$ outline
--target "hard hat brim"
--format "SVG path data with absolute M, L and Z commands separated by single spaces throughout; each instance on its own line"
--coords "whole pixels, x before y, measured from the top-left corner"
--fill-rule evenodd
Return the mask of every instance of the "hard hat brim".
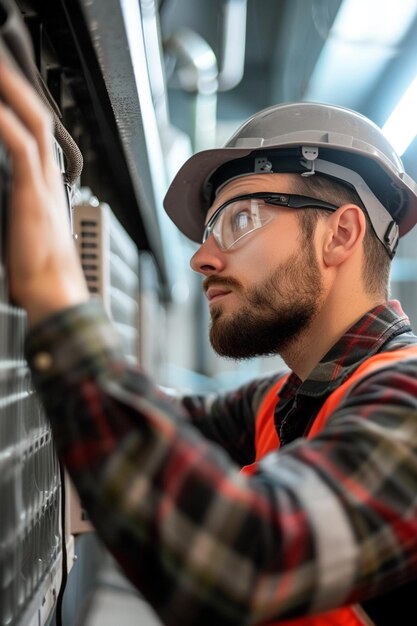
M 254 148 L 238 148 L 228 147 L 203 151 L 190 157 L 177 173 L 166 194 L 164 201 L 165 210 L 171 219 L 183 234 L 196 243 L 200 243 L 203 235 L 206 213 L 209 208 L 208 199 L 204 197 L 205 184 L 212 174 L 225 163 L 245 157 L 254 152 Z M 399 224 L 400 237 L 406 234 L 417 222 L 417 185 L 407 174 L 402 173 L 401 180 L 397 179 L 397 186 L 400 192 L 407 196 L 406 209 Z M 379 161 L 380 174 L 392 181 L 392 172 L 383 170 Z M 353 156 L 350 149 L 348 155 Z M 269 148 L 264 148 L 266 152 Z M 370 160 L 375 165 L 375 161 Z
M 168 215 L 181 232 L 194 242 L 201 243 L 204 230 L 205 216 L 209 207 L 204 194 L 204 185 L 214 171 L 227 162 L 249 155 L 254 150 L 235 148 L 221 148 L 202 151 L 189 158 L 177 173 L 166 194 L 164 201 L 164 206 Z

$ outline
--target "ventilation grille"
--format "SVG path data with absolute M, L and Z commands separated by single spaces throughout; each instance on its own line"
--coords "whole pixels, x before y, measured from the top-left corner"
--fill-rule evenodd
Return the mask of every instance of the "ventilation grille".
M 91 294 L 99 296 L 103 301 L 106 310 L 119 332 L 127 356 L 137 361 L 139 352 L 138 338 L 139 318 L 138 310 L 139 290 L 139 254 L 134 243 L 111 211 L 110 207 L 104 203 L 94 204 L 85 203 L 73 207 L 73 224 L 77 247 L 87 284 Z
M 91 219 L 81 219 L 80 223 L 81 229 L 79 234 L 80 256 L 82 266 L 89 290 L 93 294 L 100 294 L 101 285 L 99 268 L 100 260 L 99 250 L 100 242 L 100 227 L 98 221 L 90 218 Z

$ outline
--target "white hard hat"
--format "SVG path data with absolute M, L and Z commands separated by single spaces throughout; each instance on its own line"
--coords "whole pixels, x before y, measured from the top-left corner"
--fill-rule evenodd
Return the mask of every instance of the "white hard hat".
M 201 243 L 206 215 L 217 189 L 228 180 L 240 176 L 257 173 L 296 172 L 306 175 L 317 173 L 348 184 L 355 188 L 367 211 L 376 234 L 392 257 L 395 253 L 398 237 L 408 232 L 417 221 L 417 185 L 405 172 L 401 161 L 379 127 L 361 114 L 342 107 L 316 103 L 302 102 L 272 106 L 256 114 L 240 127 L 223 148 L 202 151 L 194 155 L 182 166 L 168 189 L 164 202 L 167 213 L 180 230 L 193 241 Z

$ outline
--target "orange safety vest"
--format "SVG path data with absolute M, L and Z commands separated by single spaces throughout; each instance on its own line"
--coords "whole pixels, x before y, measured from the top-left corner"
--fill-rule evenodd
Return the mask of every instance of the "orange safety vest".
M 316 417 L 307 436 L 308 440 L 312 438 L 322 430 L 331 414 L 336 410 L 352 387 L 369 375 L 376 371 L 417 356 L 417 346 L 413 345 L 389 352 L 380 353 L 371 357 L 361 364 L 343 384 L 330 394 L 323 404 Z M 255 439 L 255 462 L 242 468 L 242 473 L 249 475 L 253 474 L 259 461 L 269 452 L 276 450 L 280 447 L 279 437 L 274 424 L 274 412 L 279 399 L 279 391 L 289 376 L 284 376 L 268 391 L 261 405 L 256 418 Z M 363 612 L 359 605 L 351 605 L 333 610 L 322 614 L 309 616 L 285 621 L 273 622 L 268 626 L 372 626 L 372 622 Z

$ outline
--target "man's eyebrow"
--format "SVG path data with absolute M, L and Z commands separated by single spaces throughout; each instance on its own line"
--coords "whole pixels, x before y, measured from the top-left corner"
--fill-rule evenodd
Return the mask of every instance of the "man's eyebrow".
M 216 204 L 216 200 L 214 201 L 212 206 L 210 207 L 206 213 L 206 216 L 204 224 L 205 227 L 210 219 L 219 208 L 223 205 L 235 199 L 242 197 L 244 197 L 251 194 L 253 192 L 248 192 L 246 193 L 241 193 L 232 195 L 228 198 L 224 199 L 223 201 Z
M 228 201 L 227 200 L 224 202 L 220 203 L 216 206 L 215 202 L 208 210 L 206 213 L 206 215 L 204 225 L 206 226 L 212 216 L 222 204 L 223 204 Z

